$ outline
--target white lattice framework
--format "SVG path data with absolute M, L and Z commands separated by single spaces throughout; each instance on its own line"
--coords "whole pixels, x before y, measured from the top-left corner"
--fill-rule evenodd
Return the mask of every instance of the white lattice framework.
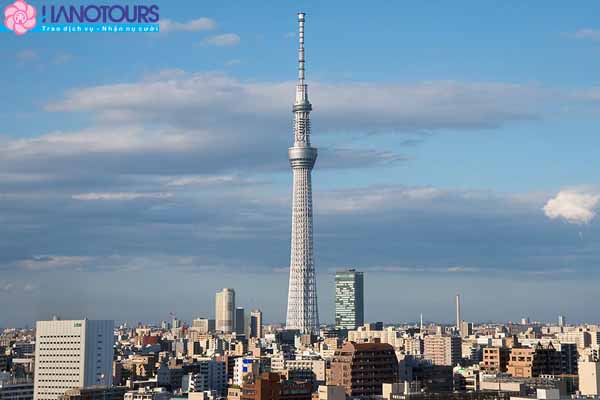
M 317 157 L 317 149 L 310 145 L 310 120 L 309 115 L 312 107 L 308 99 L 308 90 L 304 80 L 304 29 L 305 13 L 299 13 L 299 77 L 296 89 L 296 100 L 293 108 L 294 114 L 294 145 L 288 151 L 290 162 L 293 172 L 293 196 L 290 273 L 286 327 L 288 329 L 297 329 L 304 333 L 318 333 L 319 326 L 313 244 L 313 222 L 311 172 Z

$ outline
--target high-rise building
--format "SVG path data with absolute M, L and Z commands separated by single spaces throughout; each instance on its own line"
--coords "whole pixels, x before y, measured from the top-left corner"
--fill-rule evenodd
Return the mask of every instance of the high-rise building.
M 356 329 L 364 324 L 364 290 L 363 273 L 352 269 L 336 272 L 335 281 L 335 320 L 336 328 L 352 330 Z
M 216 294 L 216 330 L 225 333 L 232 333 L 235 328 L 235 290 L 228 288 L 224 288 Z
M 251 311 L 250 317 L 249 330 L 249 336 L 253 338 L 260 338 L 263 336 L 262 319 L 262 311 L 257 309 Z
M 319 326 L 316 279 L 313 246 L 313 220 L 311 172 L 317 158 L 317 149 L 311 146 L 310 139 L 310 120 L 309 115 L 312 108 L 308 98 L 308 90 L 305 82 L 304 31 L 305 13 L 298 13 L 299 27 L 299 75 L 296 87 L 296 99 L 293 107 L 294 117 L 294 144 L 288 151 L 289 160 L 293 173 L 293 193 L 292 216 L 291 249 L 290 270 L 286 325 L 286 329 L 296 329 L 303 333 L 317 333 Z
M 457 294 L 455 299 L 456 313 L 456 331 L 460 331 L 461 318 L 460 299 L 460 294 Z
M 558 326 L 563 327 L 564 327 L 566 323 L 565 322 L 565 317 L 563 315 L 559 315 L 558 318 Z
M 241 335 L 245 334 L 245 311 L 243 307 L 237 307 L 235 310 L 235 332 L 237 335 Z
M 330 384 L 343 386 L 348 396 L 355 397 L 365 397 L 382 395 L 382 383 L 395 383 L 398 379 L 398 361 L 394 349 L 391 345 L 382 343 L 364 343 L 346 342 L 341 349 L 336 351 L 331 363 L 331 371 L 328 383 Z
M 99 385 L 112 386 L 112 370 L 114 335 L 114 322 L 107 320 L 85 320 L 62 320 L 40 321 L 36 322 L 36 340 L 35 387 L 34 400 L 56 400 L 69 389 Z
M 461 337 L 455 336 L 427 335 L 424 339 L 424 358 L 431 360 L 433 365 L 454 366 L 460 362 L 462 354 Z

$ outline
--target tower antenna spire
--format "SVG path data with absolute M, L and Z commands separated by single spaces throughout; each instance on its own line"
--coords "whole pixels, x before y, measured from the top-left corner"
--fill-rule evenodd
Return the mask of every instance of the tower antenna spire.
M 299 33 L 299 46 L 298 50 L 299 72 L 298 78 L 301 83 L 303 83 L 305 76 L 305 63 L 304 40 L 304 31 L 305 13 L 301 12 L 298 13 Z

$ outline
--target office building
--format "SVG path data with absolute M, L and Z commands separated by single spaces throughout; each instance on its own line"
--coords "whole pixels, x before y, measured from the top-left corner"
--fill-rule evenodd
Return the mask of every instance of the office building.
M 237 307 L 235 310 L 235 333 L 239 335 L 241 335 L 245 334 L 246 329 L 245 322 L 245 311 L 243 307 Z
M 35 389 L 34 400 L 56 400 L 69 389 L 99 385 L 112 386 L 112 372 L 114 333 L 114 322 L 107 320 L 67 320 L 37 321 L 36 326 L 36 338 Z
M 235 291 L 229 288 L 225 288 L 216 293 L 216 330 L 225 333 L 230 333 L 234 332 L 235 326 Z
M 249 336 L 252 338 L 262 338 L 263 334 L 262 319 L 263 319 L 261 310 L 256 309 L 251 311 L 250 317 L 249 328 Z
M 215 331 L 215 320 L 213 319 L 201 318 L 197 318 L 192 321 L 192 329 L 197 331 L 199 335 L 200 334 L 206 334 L 211 333 Z
M 71 389 L 67 391 L 59 397 L 59 400 L 122 400 L 127 389 L 123 386 L 115 387 L 109 387 L 100 385 L 91 387 Z
M 350 268 L 349 270 L 336 272 L 335 279 L 335 322 L 336 328 L 341 329 L 354 330 L 364 324 L 364 288 L 363 273 Z
M 455 366 L 460 362 L 462 355 L 462 342 L 460 337 L 453 336 L 429 335 L 424 337 L 424 358 L 430 360 L 434 365 L 449 366 Z
M 336 351 L 331 362 L 331 370 L 328 384 L 343 386 L 348 396 L 358 397 L 382 395 L 382 383 L 395 383 L 398 378 L 398 361 L 392 345 L 381 343 L 362 343 L 346 342 L 341 349 Z
M 16 378 L 7 373 L 0 371 L 0 400 L 32 400 L 34 395 L 34 384 L 32 380 L 28 378 Z
M 293 107 L 294 117 L 294 146 L 288 149 L 288 155 L 293 174 L 292 217 L 291 248 L 289 283 L 286 324 L 286 328 L 292 330 L 298 330 L 303 334 L 317 334 L 319 329 L 316 276 L 315 270 L 313 240 L 313 217 L 311 172 L 317 158 L 317 149 L 311 146 L 310 138 L 311 130 L 309 115 L 312 109 L 308 96 L 308 90 L 305 81 L 304 35 L 305 13 L 298 13 L 299 27 L 299 74 L 296 89 L 296 99 Z

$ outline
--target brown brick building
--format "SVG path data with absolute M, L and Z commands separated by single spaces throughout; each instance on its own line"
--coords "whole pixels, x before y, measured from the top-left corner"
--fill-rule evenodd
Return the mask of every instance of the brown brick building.
M 378 343 L 362 343 L 346 342 L 341 349 L 336 351 L 331 363 L 330 384 L 343 386 L 348 396 L 370 396 L 382 394 L 382 384 L 398 382 L 398 362 L 393 348 L 390 344 Z
M 484 348 L 483 349 L 483 358 L 481 363 L 481 367 L 485 372 L 494 373 L 503 373 L 507 372 L 507 367 L 509 362 L 510 354 L 511 349 L 504 347 L 493 347 L 489 346 Z
M 311 400 L 312 386 L 310 382 L 298 382 L 282 380 L 280 374 L 266 372 L 256 377 L 249 375 L 243 384 L 241 390 L 240 400 Z
M 523 378 L 538 377 L 541 375 L 557 375 L 562 373 L 561 353 L 557 351 L 550 343 L 547 347 L 539 344 L 531 348 L 515 348 L 511 349 L 507 372 L 515 377 L 525 377 Z

